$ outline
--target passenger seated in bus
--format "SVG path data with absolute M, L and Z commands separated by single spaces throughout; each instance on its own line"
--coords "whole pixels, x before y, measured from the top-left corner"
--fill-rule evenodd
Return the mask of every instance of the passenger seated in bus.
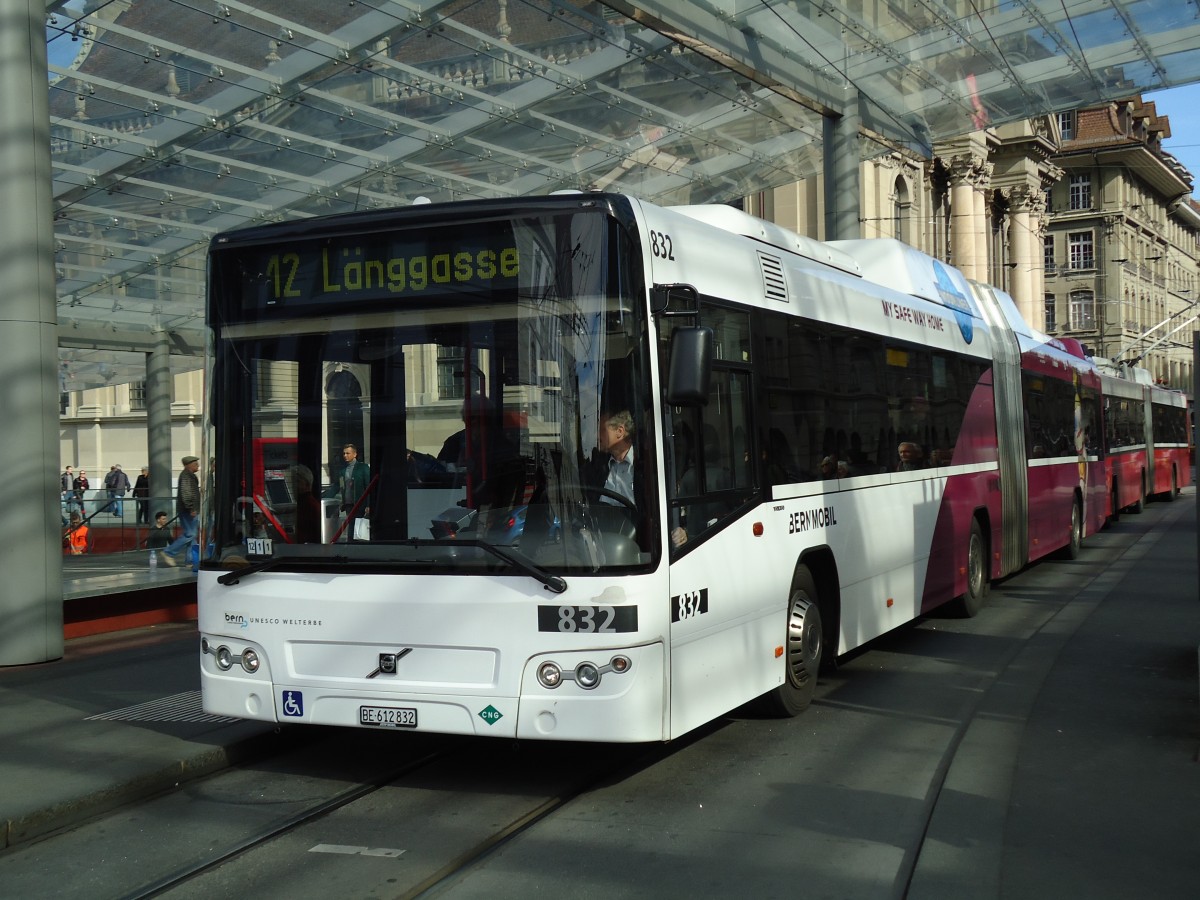
M 925 467 L 924 454 L 919 444 L 911 441 L 902 441 L 898 446 L 898 453 L 899 461 L 896 467 L 896 471 L 900 472 L 921 470 Z
M 464 428 L 447 439 L 438 458 L 424 458 L 447 473 L 449 479 L 440 483 L 465 488 L 465 495 L 457 505 L 477 511 L 469 530 L 489 539 L 500 540 L 513 510 L 527 504 L 532 488 L 532 474 L 527 471 L 526 462 L 510 439 L 495 405 L 486 396 L 475 394 L 464 401 L 462 413 Z M 409 452 L 410 462 L 419 455 Z
M 950 465 L 953 457 L 953 449 L 939 449 L 932 450 L 930 457 L 930 465 L 934 467 Z
M 475 394 L 465 400 L 460 410 L 460 418 L 465 426 L 447 437 L 436 456 L 409 450 L 407 456 L 410 467 L 409 482 L 438 486 L 464 487 L 470 481 L 474 492 L 482 492 L 485 480 L 495 482 L 496 478 L 517 453 L 509 441 L 502 425 L 496 422 L 494 406 L 486 396 Z M 480 500 L 472 504 L 496 501 L 481 496 Z
M 820 477 L 823 479 L 834 479 L 838 477 L 837 473 L 838 463 L 836 455 L 826 455 L 821 461 L 820 466 Z
M 448 436 L 436 456 L 409 449 L 406 454 L 409 465 L 409 482 L 433 486 L 462 486 L 465 480 L 466 440 L 466 429 L 464 426 Z M 473 406 L 483 402 L 482 398 L 477 395 L 467 399 L 460 408 L 459 419 L 466 424 L 468 403 Z

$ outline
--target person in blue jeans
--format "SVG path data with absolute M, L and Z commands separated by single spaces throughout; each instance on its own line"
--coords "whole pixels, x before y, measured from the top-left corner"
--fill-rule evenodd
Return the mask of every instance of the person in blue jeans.
M 196 537 L 200 500 L 199 482 L 196 473 L 199 468 L 199 459 L 194 456 L 186 456 L 182 458 L 183 469 L 178 476 L 176 504 L 181 533 L 179 537 L 161 551 L 161 558 L 164 565 L 174 566 L 178 565 L 177 556 L 183 551 L 185 562 Z M 193 566 L 193 571 L 197 570 L 198 566 Z
M 123 497 L 130 487 L 128 478 L 119 464 L 110 465 L 110 471 L 104 481 L 107 496 L 110 501 L 107 505 L 107 510 L 117 517 L 123 517 Z

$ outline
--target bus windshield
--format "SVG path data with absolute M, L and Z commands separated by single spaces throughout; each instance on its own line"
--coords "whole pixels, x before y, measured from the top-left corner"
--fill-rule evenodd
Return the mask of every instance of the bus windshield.
M 652 439 L 650 351 L 643 276 L 627 232 L 601 208 L 464 219 L 460 206 L 452 223 L 429 207 L 371 219 L 371 229 L 326 225 L 322 231 L 274 236 L 266 228 L 241 241 L 234 232 L 211 252 L 209 321 L 213 340 L 209 369 L 212 471 L 206 502 L 208 562 L 228 569 L 253 563 L 272 568 L 353 566 L 388 570 L 583 574 L 651 568 L 659 552 L 655 456 Z

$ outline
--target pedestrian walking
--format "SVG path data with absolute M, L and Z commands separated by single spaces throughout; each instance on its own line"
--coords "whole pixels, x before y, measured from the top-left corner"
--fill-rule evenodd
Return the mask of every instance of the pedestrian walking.
M 199 468 L 199 458 L 191 455 L 182 457 L 183 468 L 178 477 L 176 504 L 181 533 L 178 538 L 161 551 L 163 564 L 171 566 L 180 565 L 176 558 L 181 551 L 189 555 L 196 536 L 200 503 L 200 494 L 199 483 L 196 473 Z
M 110 465 L 110 471 L 105 477 L 104 483 L 108 502 L 105 508 L 116 517 L 123 517 L 123 498 L 130 488 L 130 481 L 119 464 Z
M 149 514 L 149 501 L 150 491 L 149 468 L 144 466 L 135 482 L 132 493 L 136 500 L 136 523 L 150 525 Z

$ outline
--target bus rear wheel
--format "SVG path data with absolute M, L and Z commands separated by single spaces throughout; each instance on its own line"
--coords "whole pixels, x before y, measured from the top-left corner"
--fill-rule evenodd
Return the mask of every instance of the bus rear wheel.
M 976 616 L 985 603 L 989 586 L 989 580 L 987 574 L 987 549 L 979 519 L 973 519 L 967 550 L 967 579 L 965 592 L 955 603 L 956 611 L 963 617 L 968 618 Z
M 1073 560 L 1079 558 L 1083 539 L 1083 516 L 1080 502 L 1077 497 L 1072 505 L 1069 540 L 1067 545 L 1063 548 L 1063 555 L 1068 559 Z
M 788 605 L 788 616 L 785 647 L 786 665 L 785 682 L 763 697 L 767 710 L 772 714 L 789 717 L 797 715 L 806 709 L 812 701 L 824 651 L 824 634 L 815 582 L 810 571 L 803 567 L 797 571 Z

